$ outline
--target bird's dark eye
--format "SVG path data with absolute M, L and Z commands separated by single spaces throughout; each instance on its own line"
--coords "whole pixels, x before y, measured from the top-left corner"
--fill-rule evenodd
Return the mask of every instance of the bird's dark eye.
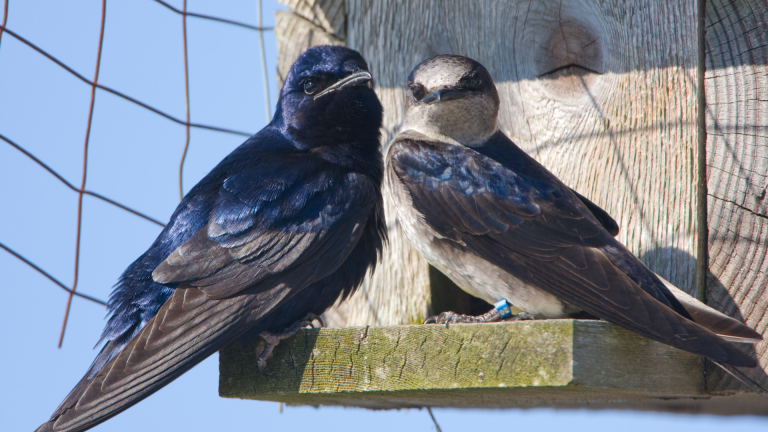
M 460 79 L 460 85 L 465 88 L 474 89 L 482 86 L 482 80 L 478 72 L 475 71 L 471 73 L 464 76 Z
M 408 84 L 408 88 L 410 89 L 413 96 L 416 100 L 420 100 L 423 99 L 426 95 L 426 90 L 422 85 L 415 83 L 409 82 Z
M 317 83 L 313 80 L 306 80 L 304 83 L 304 90 L 306 94 L 310 95 L 314 93 L 317 89 Z

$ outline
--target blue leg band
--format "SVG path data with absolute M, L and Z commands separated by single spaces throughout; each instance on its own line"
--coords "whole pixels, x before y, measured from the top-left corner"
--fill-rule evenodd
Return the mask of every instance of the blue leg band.
M 499 312 L 501 318 L 503 319 L 512 315 L 511 310 L 508 303 L 506 299 L 504 299 L 497 301 L 494 305 L 495 309 Z

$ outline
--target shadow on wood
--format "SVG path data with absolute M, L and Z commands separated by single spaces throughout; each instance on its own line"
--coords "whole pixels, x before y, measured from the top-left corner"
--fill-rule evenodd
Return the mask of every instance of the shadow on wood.
M 719 300 L 720 310 L 728 311 L 730 316 L 744 322 L 744 318 L 740 312 L 735 301 L 722 284 L 712 273 L 707 271 L 707 282 L 708 294 L 716 296 Z M 717 366 L 707 361 L 707 383 L 706 388 L 716 391 L 731 390 L 740 390 L 753 391 L 723 371 Z M 673 248 L 663 251 L 650 251 L 646 254 L 659 254 L 665 256 L 674 256 L 678 262 L 688 261 L 695 262 L 695 257 L 687 252 Z M 757 383 L 768 383 L 768 375 L 760 368 L 738 368 Z M 751 357 L 759 356 L 759 353 L 752 344 L 737 344 L 743 351 L 749 353 Z M 648 257 L 644 255 L 639 258 L 645 262 L 653 261 Z

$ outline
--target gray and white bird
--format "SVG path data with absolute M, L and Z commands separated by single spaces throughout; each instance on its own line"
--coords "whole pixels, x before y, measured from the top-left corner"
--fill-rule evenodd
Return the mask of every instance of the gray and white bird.
M 434 266 L 468 293 L 498 306 L 479 318 L 446 311 L 428 320 L 440 323 L 480 322 L 526 318 L 563 318 L 583 311 L 655 340 L 733 366 L 755 367 L 757 361 L 726 340 L 742 342 L 761 341 L 761 335 L 742 323 L 704 305 L 660 278 L 613 237 L 619 232 L 615 221 L 602 209 L 568 187 L 515 144 L 497 128 L 499 97 L 489 72 L 475 60 L 455 55 L 439 55 L 423 61 L 410 73 L 407 83 L 403 131 L 392 141 L 387 154 L 386 176 L 401 226 L 414 247 Z M 524 312 L 512 316 L 510 305 Z

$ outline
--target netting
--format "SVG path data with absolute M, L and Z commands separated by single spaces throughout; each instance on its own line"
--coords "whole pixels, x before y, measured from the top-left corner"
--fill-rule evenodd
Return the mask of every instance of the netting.
M 39 170 L 38 176 L 50 175 L 75 194 L 66 198 L 77 200 L 75 224 L 76 238 L 71 257 L 73 261 L 73 277 L 68 285 L 36 261 L 35 254 L 21 254 L 18 246 L 4 240 L 9 231 L 0 231 L 0 247 L 18 260 L 19 265 L 27 265 L 46 277 L 51 283 L 68 292 L 59 339 L 59 348 L 63 341 L 74 297 L 105 305 L 104 300 L 80 291 L 82 243 L 83 231 L 89 217 L 83 205 L 87 196 L 161 227 L 165 225 L 157 218 L 89 188 L 87 182 L 89 171 L 94 169 L 93 162 L 89 165 L 94 119 L 99 113 L 99 101 L 111 95 L 161 119 L 184 127 L 185 139 L 176 166 L 179 197 L 183 196 L 185 189 L 185 172 L 193 130 L 208 131 L 245 138 L 252 132 L 194 122 L 190 107 L 190 61 L 189 48 L 191 35 L 205 45 L 220 37 L 219 33 L 226 33 L 224 25 L 258 33 L 258 49 L 254 50 L 250 40 L 244 40 L 239 33 L 229 38 L 229 42 L 243 48 L 243 56 L 257 57 L 262 69 L 245 75 L 256 81 L 260 72 L 263 84 L 262 101 L 251 101 L 265 108 L 266 122 L 270 120 L 270 84 L 267 73 L 267 59 L 263 32 L 274 29 L 262 26 L 262 5 L 260 0 L 256 2 L 256 25 L 235 20 L 189 11 L 185 0 L 178 7 L 161 0 L 154 0 L 157 7 L 152 10 L 167 23 L 168 15 L 177 15 L 181 22 L 183 73 L 177 80 L 183 80 L 184 108 L 182 117 L 131 95 L 129 91 L 107 86 L 100 81 L 103 58 L 107 53 L 104 47 L 105 35 L 112 21 L 107 19 L 107 0 L 101 0 L 100 16 L 97 49 L 93 54 L 95 58 L 95 70 L 90 76 L 78 71 L 82 69 L 59 57 L 43 43 L 34 42 L 37 35 L 15 30 L 9 0 L 4 0 L 2 23 L 0 27 L 0 63 L 3 58 L 3 47 L 11 40 L 15 45 L 14 50 L 30 50 L 87 86 L 73 90 L 80 99 L 84 93 L 88 95 L 89 105 L 83 143 L 79 147 L 81 164 L 76 181 L 71 181 L 73 171 L 68 168 L 66 173 L 54 168 L 52 162 L 39 156 L 31 149 L 61 144 L 55 140 L 43 142 L 25 136 L 17 137 L 2 129 L 14 129 L 7 115 L 5 123 L 0 117 L 0 140 L 36 164 Z M 42 73 L 44 82 L 46 70 L 20 70 L 25 67 L 24 62 L 4 61 L 0 66 L 11 74 Z M 123 128 L 141 127 L 142 119 L 120 116 L 107 120 L 102 119 L 111 113 L 106 113 L 99 119 L 120 125 L 116 134 Z M 215 28 L 201 27 L 197 33 L 191 33 L 188 29 L 189 18 L 216 24 Z M 39 215 L 25 215 L 23 203 L 6 200 L 4 206 L 8 211 L 12 205 L 17 216 L 34 218 Z M 47 222 L 63 230 L 57 211 L 53 209 Z M 5 184 L 3 188 L 24 190 L 25 184 Z M 140 22 L 132 31 L 152 33 L 151 26 L 140 30 Z M 120 17 L 115 17 L 116 33 L 121 31 Z M 34 191 L 25 194 L 27 199 L 35 200 Z M 7 90 L 3 90 L 0 82 L 0 102 Z M 6 80 L 5 85 L 13 85 L 12 80 Z M 127 177 L 124 182 L 130 184 L 133 180 Z M 127 6 L 121 3 L 117 9 Z M 221 81 L 230 77 L 219 77 Z M 137 171 L 135 175 L 146 175 Z

